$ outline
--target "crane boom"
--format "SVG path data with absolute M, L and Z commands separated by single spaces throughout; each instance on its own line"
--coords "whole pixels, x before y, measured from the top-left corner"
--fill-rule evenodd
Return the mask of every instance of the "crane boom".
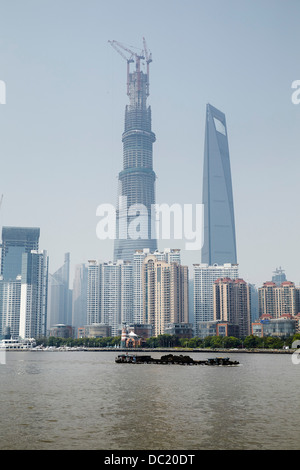
M 143 41 L 145 56 L 147 64 L 148 63 L 152 62 L 152 55 L 151 51 L 150 54 L 149 54 L 145 38 L 143 36 Z
M 117 46 L 117 45 L 121 45 L 114 40 L 112 41 L 108 40 L 110 41 L 108 41 L 115 50 L 127 61 L 133 62 L 132 56 L 131 58 L 130 56 L 129 60 Z
M 146 93 L 149 97 L 149 63 L 152 62 L 152 53 L 149 54 L 145 38 L 143 36 L 143 44 L 144 48 L 139 55 L 121 43 L 115 40 L 110 40 L 108 41 L 111 45 L 127 62 L 127 94 L 129 97 L 130 69 L 129 71 L 130 66 L 129 64 L 135 61 L 136 63 L 137 85 L 139 92 L 141 88 L 141 77 L 140 62 L 142 59 L 146 59 L 147 67 L 147 72 Z M 129 58 L 125 55 L 123 51 L 127 51 L 130 55 Z

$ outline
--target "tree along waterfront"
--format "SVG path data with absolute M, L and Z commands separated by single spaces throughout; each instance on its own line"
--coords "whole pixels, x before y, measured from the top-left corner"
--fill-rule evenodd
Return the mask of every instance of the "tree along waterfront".
M 236 348 L 240 349 L 244 348 L 249 349 L 282 349 L 286 347 L 291 348 L 294 341 L 300 340 L 300 334 L 284 338 L 272 337 L 259 337 L 250 335 L 242 339 L 234 337 L 209 336 L 203 339 L 198 337 L 189 338 L 181 338 L 175 335 L 164 334 L 147 339 L 145 347 L 148 348 L 177 348 L 175 347 L 194 349 L 200 348 L 217 349 L 231 349 Z M 62 338 L 50 336 L 49 338 L 41 338 L 36 341 L 37 345 L 60 347 L 64 346 L 69 347 L 94 347 L 92 348 L 119 347 L 121 344 L 121 336 L 98 338 Z

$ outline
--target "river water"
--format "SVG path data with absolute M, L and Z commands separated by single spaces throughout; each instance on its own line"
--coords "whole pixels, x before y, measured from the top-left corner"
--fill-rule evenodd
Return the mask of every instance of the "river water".
M 230 358 L 241 362 L 239 367 L 182 366 L 178 365 L 143 365 L 117 364 L 113 361 L 118 352 L 91 352 L 87 351 L 57 352 L 44 351 L 36 352 L 6 352 L 6 364 L 0 365 L 0 390 L 1 412 L 0 449 L 29 450 L 95 450 L 128 450 L 179 450 L 298 450 L 300 446 L 300 403 L 299 399 L 300 365 L 293 364 L 291 355 L 231 353 Z M 194 353 L 189 355 L 197 360 L 222 355 L 214 353 Z M 159 357 L 163 354 L 154 352 L 152 357 Z

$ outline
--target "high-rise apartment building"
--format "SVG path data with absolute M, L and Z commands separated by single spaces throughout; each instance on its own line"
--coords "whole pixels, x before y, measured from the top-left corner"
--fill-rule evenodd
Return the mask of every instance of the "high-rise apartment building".
M 114 261 L 121 260 L 132 261 L 136 249 L 149 248 L 152 253 L 157 247 L 156 237 L 153 230 L 154 218 L 152 208 L 155 203 L 155 184 L 156 176 L 153 170 L 153 144 L 156 139 L 151 127 L 151 107 L 146 105 L 149 94 L 149 65 L 152 60 L 144 41 L 144 49 L 143 54 L 139 55 L 132 53 L 127 61 L 127 93 L 130 101 L 125 110 L 125 129 L 122 137 L 123 145 L 123 169 L 119 174 L 119 186 L 116 216 L 116 237 L 114 249 Z M 129 50 L 115 41 L 110 41 L 113 47 L 124 56 L 124 52 Z M 146 60 L 147 67 L 146 71 L 142 70 L 142 59 Z M 134 71 L 130 71 L 130 62 L 135 62 Z M 137 215 L 139 228 L 136 227 Z
M 4 335 L 5 331 L 9 331 L 9 335 L 14 339 L 18 339 L 19 335 L 20 315 L 21 287 L 21 275 L 16 277 L 15 281 L 0 281 L 0 300 L 1 298 L 0 307 L 0 335 Z
M 238 326 L 238 333 L 239 337 L 245 337 L 249 335 L 251 330 L 251 307 L 250 286 L 242 279 L 218 278 L 213 285 L 213 303 L 214 321 L 228 322 L 230 324 Z
M 89 261 L 88 272 L 87 316 L 87 325 L 100 324 L 108 325 L 111 329 L 112 336 L 119 335 L 122 327 L 122 323 L 131 323 L 133 318 L 133 284 L 132 263 L 119 260 L 116 262 L 100 263 L 94 261 Z
M 276 297 L 276 318 L 280 317 L 284 315 L 294 315 L 299 312 L 299 308 L 297 300 L 297 289 L 294 283 L 289 281 L 283 281 L 280 286 L 277 286 L 275 295 Z
M 216 264 L 221 265 L 226 263 L 237 264 L 235 224 L 232 185 L 226 120 L 224 114 L 208 103 L 206 110 L 206 122 L 203 177 L 203 195 L 202 202 L 204 206 L 204 243 L 201 256 L 201 262 L 210 265 Z
M 120 267 L 121 275 L 121 287 L 120 285 L 121 293 L 121 323 L 129 324 L 133 322 L 133 297 L 134 293 L 133 288 L 133 265 L 129 262 L 122 262 Z
M 29 253 L 23 253 L 22 258 L 21 296 L 20 307 L 20 315 L 19 336 L 23 339 L 45 337 L 47 330 L 47 322 L 48 268 L 49 261 L 46 251 L 40 252 L 33 250 Z
M 112 327 L 112 335 L 115 336 L 118 334 L 118 329 L 120 329 L 121 321 L 121 267 L 119 262 L 114 263 L 111 262 L 102 264 L 102 292 L 101 296 L 102 300 L 101 305 L 101 315 L 102 323 L 106 324 Z
M 102 270 L 101 265 L 95 260 L 89 260 L 88 265 L 88 281 L 87 304 L 87 313 L 86 324 L 89 325 L 99 323 L 101 323 L 101 306 L 102 284 Z
M 203 263 L 204 264 L 194 264 L 194 320 L 195 334 L 198 335 L 198 323 L 201 322 L 213 321 L 214 317 L 213 312 L 213 283 L 219 278 L 227 278 L 234 279 L 238 278 L 238 264 L 225 263 L 224 265 L 215 265 L 211 266 Z
M 150 253 L 149 248 L 145 249 L 136 250 L 134 254 L 133 263 L 133 323 L 143 323 L 143 294 L 142 273 L 142 269 L 144 260 Z
M 298 290 L 293 282 L 287 281 L 282 282 L 279 286 L 274 282 L 268 281 L 263 284 L 263 286 L 258 289 L 259 299 L 259 316 L 268 315 L 274 318 L 278 318 L 286 314 L 294 315 L 298 313 L 299 309 L 298 298 Z
M 275 308 L 276 303 L 275 300 L 275 291 L 276 285 L 273 281 L 268 281 L 264 283 L 262 287 L 258 288 L 259 304 L 259 316 L 266 315 L 270 315 L 275 318 L 276 317 Z
M 233 284 L 234 296 L 235 323 L 239 326 L 239 334 L 242 338 L 247 336 L 251 334 L 251 289 L 250 285 L 246 283 L 243 279 L 236 279 Z
M 188 268 L 175 262 L 169 262 L 159 259 L 153 254 L 147 256 L 144 261 L 142 272 L 143 294 L 143 324 L 152 324 L 154 336 L 164 334 L 166 326 L 171 323 L 188 323 Z
M 162 251 L 155 250 L 152 254 L 148 248 L 141 250 L 136 250 L 134 254 L 133 263 L 133 319 L 134 323 L 143 323 L 143 297 L 142 274 L 142 269 L 144 260 L 147 256 L 151 254 L 156 257 L 156 259 L 170 263 L 176 263 L 181 264 L 181 253 L 179 249 L 175 249 L 167 248 Z
M 116 262 L 102 263 L 102 294 L 101 313 L 102 323 L 111 326 L 113 336 L 118 335 L 121 330 L 122 323 L 127 323 L 132 322 L 133 314 L 133 291 L 132 264 L 129 262 L 124 262 L 122 259 Z
M 234 299 L 233 290 L 233 280 L 229 278 L 218 278 L 213 284 L 213 306 L 214 322 L 219 320 L 225 322 L 235 323 Z

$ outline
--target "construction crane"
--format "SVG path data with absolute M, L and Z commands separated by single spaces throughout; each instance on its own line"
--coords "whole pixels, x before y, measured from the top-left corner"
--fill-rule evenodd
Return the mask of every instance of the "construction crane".
M 149 65 L 151 61 L 152 63 L 152 53 L 149 54 L 145 38 L 143 36 L 143 43 L 145 55 L 147 66 L 147 76 L 146 89 L 146 93 L 148 97 L 149 95 Z
M 129 95 L 129 83 L 130 63 L 134 62 L 133 57 L 132 59 L 133 54 L 132 52 L 129 60 L 125 55 L 120 49 L 121 46 L 121 48 L 126 50 L 125 47 L 116 41 L 114 40 L 110 40 L 108 41 L 111 45 L 127 62 L 127 95 Z
M 143 36 L 143 41 L 145 56 L 147 64 L 148 63 L 152 62 L 152 55 L 151 51 L 149 54 L 145 38 Z
M 138 85 L 138 91 L 140 91 L 140 72 L 141 74 L 140 65 L 140 61 L 146 58 L 147 66 L 147 95 L 149 94 L 148 89 L 149 91 L 149 84 L 148 80 L 149 74 L 149 64 L 152 60 L 152 54 L 149 55 L 146 43 L 145 38 L 143 38 L 144 48 L 139 55 L 121 43 L 115 40 L 110 40 L 108 41 L 111 45 L 127 62 L 127 95 L 131 94 L 129 93 L 130 74 L 130 63 L 136 62 L 136 69 Z M 128 59 L 122 50 L 128 52 L 130 55 Z
M 130 62 L 134 62 L 133 58 L 132 57 L 134 54 L 134 53 L 121 44 L 114 40 L 112 41 L 110 40 L 108 41 L 112 46 L 126 61 L 130 63 Z M 119 47 L 125 50 L 131 53 L 131 57 L 129 59 L 127 58 L 123 52 L 119 49 Z M 118 47 L 116 46 L 120 46 Z

